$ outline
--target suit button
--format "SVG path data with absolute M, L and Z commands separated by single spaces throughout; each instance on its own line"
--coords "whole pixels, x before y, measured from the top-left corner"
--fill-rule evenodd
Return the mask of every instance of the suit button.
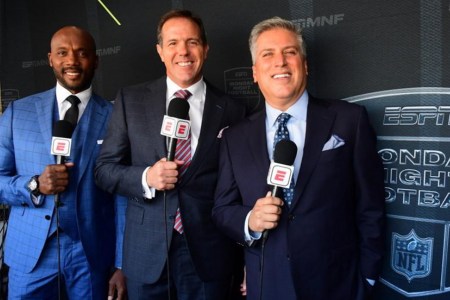
M 295 215 L 291 214 L 289 214 L 288 219 L 289 221 L 293 221 L 295 219 Z
M 47 220 L 51 220 L 51 217 L 48 215 L 46 215 L 45 218 Z

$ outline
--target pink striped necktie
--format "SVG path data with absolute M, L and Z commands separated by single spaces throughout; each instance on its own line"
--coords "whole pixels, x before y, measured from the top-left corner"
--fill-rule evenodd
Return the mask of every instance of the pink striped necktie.
M 191 161 L 191 135 L 190 130 L 188 137 L 185 141 L 181 139 L 177 140 L 177 144 L 175 152 L 175 159 L 182 160 L 186 163 L 179 167 L 179 177 L 181 177 L 189 166 Z M 175 220 L 174 229 L 181 234 L 184 232 L 179 206 L 176 213 Z M 187 101 L 192 94 L 187 90 L 178 90 L 174 95 L 175 97 L 183 99 Z

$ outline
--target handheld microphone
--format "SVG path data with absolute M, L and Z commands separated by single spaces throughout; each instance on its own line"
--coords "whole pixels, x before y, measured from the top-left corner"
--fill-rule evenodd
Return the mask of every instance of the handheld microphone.
M 190 109 L 189 103 L 185 99 L 179 98 L 175 98 L 170 101 L 168 108 L 168 113 L 164 117 L 162 126 L 161 130 L 161 134 L 168 137 L 168 148 L 167 161 L 173 161 L 174 159 L 177 142 L 178 139 L 187 139 L 189 135 L 190 126 L 190 122 L 188 119 L 189 107 Z
M 189 138 L 190 122 L 188 116 L 190 106 L 187 100 L 179 97 L 173 99 L 169 102 L 167 114 L 164 117 L 161 130 L 161 135 L 168 137 L 168 146 L 167 161 L 174 161 L 177 143 L 178 139 L 182 139 L 186 140 Z M 170 272 L 169 245 L 169 234 L 168 230 L 169 226 L 167 220 L 168 220 L 166 191 L 163 191 L 163 199 L 165 231 L 166 235 L 165 241 L 167 258 L 166 263 L 166 272 L 167 278 L 171 278 Z M 172 294 L 170 280 L 168 282 L 168 299 L 170 299 L 170 295 Z M 176 216 L 179 211 L 177 210 Z
M 64 163 L 64 157 L 70 156 L 71 148 L 71 137 L 74 131 L 74 127 L 72 123 L 68 121 L 64 120 L 60 120 L 54 123 L 53 129 L 53 133 L 51 149 L 51 154 L 56 156 L 56 163 L 60 164 Z M 59 193 L 55 195 L 54 200 L 56 208 L 60 206 L 60 197 Z M 60 218 L 57 216 L 58 220 Z
M 269 170 L 267 179 L 267 183 L 272 186 L 272 196 L 276 197 L 278 192 L 283 188 L 288 188 L 292 179 L 293 174 L 294 170 L 294 166 L 293 166 L 297 152 L 297 146 L 293 141 L 289 140 L 280 140 L 275 146 L 273 157 Z M 263 231 L 263 240 L 267 240 L 268 230 Z
M 293 166 L 297 152 L 297 146 L 293 141 L 289 140 L 280 140 L 275 146 L 273 157 L 273 161 L 271 163 L 267 179 L 267 183 L 272 186 L 272 196 L 277 196 L 278 191 L 280 187 L 285 188 L 289 187 L 293 174 L 294 168 Z
M 68 121 L 64 120 L 60 120 L 55 123 L 53 127 L 53 133 L 51 149 L 51 154 L 56 156 L 57 165 L 64 163 L 64 157 L 70 156 L 71 148 L 71 139 L 74 129 L 73 124 Z

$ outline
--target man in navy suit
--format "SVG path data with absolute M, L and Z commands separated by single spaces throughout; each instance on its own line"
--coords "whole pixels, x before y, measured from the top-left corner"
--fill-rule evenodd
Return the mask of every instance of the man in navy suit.
M 155 81 L 121 89 L 116 99 L 110 125 L 96 167 L 96 179 L 99 185 L 110 192 L 129 196 L 125 229 L 123 271 L 127 279 L 128 295 L 130 299 L 168 299 L 170 292 L 172 299 L 215 300 L 226 299 L 230 291 L 236 248 L 236 244 L 220 232 L 213 223 L 211 218 L 217 174 L 219 145 L 222 130 L 244 116 L 244 107 L 219 91 L 203 79 L 202 70 L 209 49 L 202 20 L 187 10 L 173 10 L 162 16 L 157 29 L 158 38 L 157 51 L 166 68 L 166 76 Z M 185 157 L 179 159 L 176 152 L 174 161 L 167 161 L 166 138 L 160 134 L 162 122 L 170 102 L 175 97 L 182 98 L 190 104 L 189 117 L 191 124 L 191 139 L 186 148 Z
M 251 116 L 237 125 L 226 130 L 221 145 L 219 175 L 213 217 L 220 229 L 237 242 L 246 245 L 245 254 L 248 299 L 319 300 L 342 300 L 367 299 L 374 283 L 380 272 L 383 243 L 384 194 L 382 165 L 376 149 L 376 136 L 370 125 L 366 111 L 363 107 L 343 101 L 317 99 L 306 92 L 307 65 L 305 47 L 300 30 L 290 21 L 276 17 L 258 23 L 253 29 L 249 38 L 253 64 L 253 76 L 265 98 L 265 109 Z M 294 163 L 293 194 L 281 196 L 271 195 L 271 189 L 266 180 L 278 130 L 295 143 L 298 149 Z
M 59 294 L 70 299 L 105 299 L 108 295 L 108 281 L 111 277 L 109 293 L 112 297 L 117 287 L 120 300 L 124 294 L 124 278 L 119 269 L 111 276 L 114 266 L 121 267 L 121 249 L 122 237 L 119 230 L 116 237 L 116 223 L 121 225 L 121 220 L 114 210 L 123 211 L 127 202 L 97 188 L 94 179 L 94 167 L 112 108 L 110 103 L 93 93 L 91 84 L 98 61 L 94 39 L 86 30 L 72 26 L 66 26 L 57 31 L 52 38 L 48 58 L 57 80 L 56 88 L 12 102 L 0 119 L 0 201 L 11 207 L 5 244 L 5 261 L 9 268 L 8 299 L 57 299 Z M 72 122 L 76 126 L 72 137 L 71 155 L 65 163 L 56 163 L 55 156 L 51 155 L 52 129 L 54 123 L 65 116 L 71 105 L 68 101 L 68 96 L 77 96 L 79 104 L 74 104 L 79 116 L 74 115 Z M 60 207 L 55 207 L 55 194 L 59 194 Z

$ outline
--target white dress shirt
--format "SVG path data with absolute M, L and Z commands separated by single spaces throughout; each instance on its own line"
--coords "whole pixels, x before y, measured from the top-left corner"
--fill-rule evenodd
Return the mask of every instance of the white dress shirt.
M 201 129 L 202 119 L 204 108 L 206 96 L 206 85 L 203 78 L 188 88 L 184 88 L 184 90 L 188 90 L 192 95 L 188 98 L 188 102 L 190 106 L 189 112 L 189 116 L 191 124 L 191 153 L 192 158 L 196 150 L 198 143 L 200 133 Z M 166 112 L 170 102 L 174 97 L 174 93 L 183 88 L 182 88 L 177 85 L 167 76 L 166 108 Z M 148 199 L 152 199 L 155 195 L 156 189 L 147 185 L 146 176 L 148 170 L 151 166 L 145 169 L 142 175 L 142 184 L 144 193 L 144 197 Z
M 78 119 L 79 120 L 84 112 L 90 99 L 92 95 L 92 86 L 85 90 L 77 94 L 73 94 L 62 86 L 59 82 L 57 82 L 56 89 L 56 97 L 58 105 L 59 116 L 61 120 L 62 120 L 66 112 L 70 107 L 71 105 L 69 101 L 66 101 L 66 98 L 71 95 L 77 96 L 81 102 L 78 106 L 79 110 L 79 114 Z

